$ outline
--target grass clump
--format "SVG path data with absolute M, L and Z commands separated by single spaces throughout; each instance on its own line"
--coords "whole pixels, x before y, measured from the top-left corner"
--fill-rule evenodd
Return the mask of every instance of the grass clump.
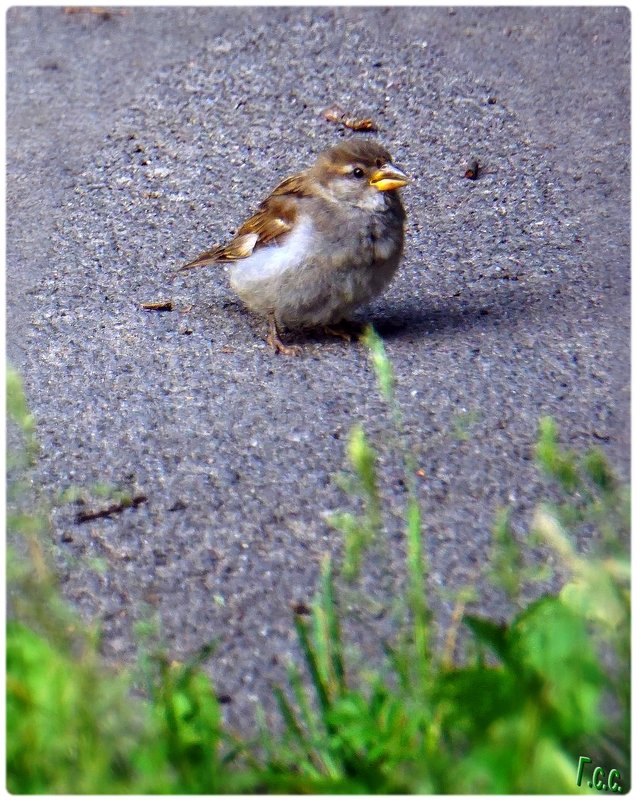
M 32 511 L 20 509 L 33 501 L 28 483 L 15 474 L 18 468 L 28 469 L 37 454 L 33 420 L 28 411 L 19 375 L 9 369 L 7 385 L 7 408 L 9 420 L 25 447 L 12 461 L 12 475 L 8 489 L 9 502 L 19 511 L 7 515 L 9 547 L 7 564 L 10 616 L 6 631 L 6 728 L 7 790 L 17 794 L 71 793 L 78 794 L 125 793 L 242 792 L 246 781 L 255 783 L 246 767 L 229 770 L 225 764 L 236 757 L 236 745 L 223 729 L 216 695 L 200 664 L 210 655 L 206 648 L 188 665 L 172 663 L 160 652 L 148 656 L 145 669 L 147 698 L 140 698 L 132 672 L 107 669 L 99 654 L 99 631 L 85 624 L 62 598 L 47 546 L 48 518 L 41 502 Z
M 464 612 L 467 597 L 460 598 L 453 624 L 464 633 L 464 660 L 454 663 L 452 647 L 439 654 L 434 650 L 421 513 L 415 487 L 416 464 L 405 443 L 393 372 L 380 339 L 370 330 L 365 339 L 390 420 L 389 440 L 403 459 L 406 499 L 403 517 L 407 576 L 403 621 L 380 664 L 359 669 L 348 663 L 337 577 L 355 582 L 364 561 L 382 537 L 383 513 L 375 450 L 360 427 L 353 428 L 348 448 L 350 475 L 346 486 L 361 511 L 336 514 L 331 521 L 344 535 L 344 558 L 339 570 L 326 556 L 310 617 L 297 614 L 294 620 L 303 663 L 288 666 L 287 685 L 273 688 L 282 724 L 278 733 L 264 726 L 253 742 L 237 739 L 225 729 L 213 687 L 201 666 L 213 649 L 205 648 L 187 665 L 173 663 L 160 651 L 145 658 L 145 694 L 141 696 L 130 672 L 110 672 L 99 659 L 99 633 L 82 624 L 62 601 L 42 543 L 45 526 L 28 523 L 28 514 L 8 519 L 14 536 L 28 543 L 28 559 L 12 559 L 13 616 L 7 629 L 7 773 L 9 789 L 17 793 L 220 793 L 229 792 L 342 793 L 574 793 L 586 790 L 588 782 L 576 783 L 580 755 L 620 775 L 622 792 L 629 790 L 629 648 L 628 497 L 599 450 L 579 456 L 561 448 L 554 422 L 541 420 L 535 456 L 561 500 L 539 506 L 532 525 L 534 541 L 552 549 L 568 577 L 559 592 L 544 592 L 531 604 L 521 601 L 523 587 L 538 575 L 515 538 L 506 509 L 495 516 L 492 576 L 518 605 L 518 612 L 505 624 Z M 574 538 L 581 526 L 594 538 L 596 546 L 586 557 L 576 551 Z M 32 427 L 26 405 L 18 405 L 14 420 L 33 444 Z
M 629 700 L 628 696 L 629 582 L 627 551 L 629 515 L 627 490 L 619 485 L 600 451 L 591 451 L 580 458 L 560 447 L 554 421 L 541 420 L 536 459 L 567 501 L 559 505 L 542 504 L 532 525 L 534 538 L 555 550 L 570 578 L 559 593 L 546 593 L 521 609 L 509 623 L 496 623 L 472 614 L 459 614 L 466 634 L 468 659 L 456 666 L 448 653 L 436 654 L 431 647 L 431 617 L 425 584 L 421 515 L 414 486 L 415 463 L 404 445 L 401 416 L 394 394 L 394 378 L 381 341 L 372 330 L 366 337 L 381 394 L 387 403 L 394 429 L 391 439 L 403 457 L 407 498 L 404 516 L 408 586 L 405 602 L 408 623 L 387 648 L 387 661 L 373 676 L 349 675 L 343 663 L 331 564 L 324 566 L 322 588 L 313 611 L 313 638 L 307 623 L 297 620 L 302 648 L 317 703 L 313 708 L 296 671 L 290 683 L 298 714 L 278 690 L 279 703 L 286 724 L 287 752 L 280 749 L 270 765 L 276 788 L 297 792 L 461 793 L 573 793 L 583 790 L 575 784 L 579 754 L 590 754 L 599 764 L 620 770 L 628 789 Z M 364 554 L 376 540 L 381 523 L 375 458 L 355 459 L 352 454 L 375 452 L 360 428 L 353 430 L 349 451 L 350 464 L 356 479 L 348 484 L 364 510 L 359 515 L 335 516 L 331 522 L 345 534 L 344 577 L 351 579 Z M 523 583 L 546 577 L 546 571 L 528 566 L 511 530 L 508 510 L 499 512 L 494 525 L 494 576 L 512 598 L 519 599 Z M 572 537 L 579 525 L 593 526 L 602 533 L 596 554 L 577 556 Z M 612 653 L 613 670 L 601 661 Z M 617 709 L 618 715 L 605 713 L 605 706 Z

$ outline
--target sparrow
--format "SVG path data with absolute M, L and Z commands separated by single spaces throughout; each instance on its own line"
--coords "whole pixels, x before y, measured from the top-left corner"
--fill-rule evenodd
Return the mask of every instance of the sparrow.
M 269 323 L 268 343 L 277 353 L 297 356 L 301 348 L 285 345 L 281 339 L 281 330 L 321 327 L 333 333 L 341 334 L 334 327 L 343 322 L 355 309 L 383 292 L 395 274 L 403 252 L 405 213 L 398 190 L 410 182 L 408 176 L 394 164 L 388 151 L 377 142 L 367 139 L 346 141 L 321 153 L 313 166 L 282 181 L 241 226 L 231 242 L 213 247 L 182 267 L 177 272 L 219 263 L 229 263 L 230 286 L 249 309 L 267 318 Z

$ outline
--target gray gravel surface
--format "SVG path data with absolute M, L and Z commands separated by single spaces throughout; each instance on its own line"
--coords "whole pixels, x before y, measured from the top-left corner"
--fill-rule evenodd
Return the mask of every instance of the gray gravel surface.
M 214 637 L 220 643 L 210 667 L 232 723 L 247 730 L 256 698 L 268 703 L 270 681 L 281 680 L 286 660 L 296 653 L 289 604 L 311 600 L 322 554 L 340 552 L 339 539 L 324 514 L 348 504 L 333 477 L 343 467 L 348 431 L 360 421 L 379 449 L 387 532 L 386 551 L 367 568 L 360 622 L 352 630 L 364 655 L 391 629 L 391 599 L 402 581 L 401 513 L 405 497 L 399 462 L 387 444 L 388 420 L 362 346 L 308 335 L 301 359 L 274 357 L 263 341 L 264 325 L 246 313 L 230 291 L 224 270 L 204 270 L 171 280 L 172 269 L 228 235 L 280 179 L 310 163 L 319 149 L 351 134 L 323 120 L 320 111 L 334 102 L 375 119 L 394 158 L 416 180 L 403 193 L 409 216 L 404 266 L 385 296 L 360 314 L 383 334 L 396 374 L 407 437 L 417 457 L 432 594 L 441 632 L 449 621 L 453 591 L 474 580 L 486 554 L 495 510 L 510 503 L 516 530 L 523 533 L 544 487 L 531 461 L 539 416 L 553 414 L 569 447 L 602 446 L 625 478 L 629 470 L 629 12 L 625 9 L 360 9 L 356 8 L 228 9 L 130 8 L 110 16 L 18 7 L 8 11 L 8 350 L 24 377 L 43 452 L 33 479 L 52 495 L 75 486 L 95 505 L 99 483 L 143 493 L 148 502 L 107 519 L 75 524 L 76 505 L 62 504 L 51 517 L 64 593 L 89 617 L 102 620 L 108 659 L 127 663 L 134 655 L 133 621 L 156 613 L 172 655 L 181 659 Z M 480 611 L 499 617 L 508 612 L 502 597 L 479 579 Z M 139 303 L 172 298 L 174 312 L 141 312 Z M 483 165 L 477 182 L 463 177 L 472 156 Z

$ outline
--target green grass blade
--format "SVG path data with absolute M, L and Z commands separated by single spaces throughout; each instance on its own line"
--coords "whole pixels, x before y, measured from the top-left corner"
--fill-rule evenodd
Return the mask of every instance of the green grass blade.
M 279 686 L 273 686 L 273 693 L 279 710 L 289 733 L 305 751 L 307 749 L 307 742 L 303 731 L 290 704 Z
M 319 729 L 315 715 L 312 710 L 303 682 L 300 672 L 296 666 L 292 664 L 288 668 L 288 681 L 293 694 L 299 709 L 301 717 L 309 734 L 314 740 L 318 740 L 320 735 Z
M 318 656 L 310 641 L 307 624 L 300 615 L 295 615 L 294 622 L 301 649 L 308 668 L 317 697 L 325 725 L 328 726 L 328 714 L 330 707 L 330 700 L 327 686 L 321 673 Z
M 383 341 L 371 325 L 367 325 L 362 340 L 369 350 L 372 363 L 381 395 L 388 404 L 392 404 L 394 399 L 394 378 L 392 365 L 387 356 Z
M 324 562 L 322 573 L 322 591 L 323 607 L 325 611 L 328 633 L 332 657 L 331 662 L 336 680 L 340 693 L 346 692 L 346 680 L 343 653 L 343 648 L 340 622 L 336 608 L 335 602 L 333 573 L 331 560 L 328 555 Z

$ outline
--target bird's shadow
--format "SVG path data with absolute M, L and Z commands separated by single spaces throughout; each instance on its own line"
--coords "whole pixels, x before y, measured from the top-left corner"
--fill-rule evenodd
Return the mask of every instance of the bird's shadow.
M 420 297 L 412 296 L 394 304 L 388 300 L 376 304 L 365 318 L 385 340 L 420 337 L 452 331 L 460 333 L 472 329 L 515 325 L 519 319 L 532 314 L 537 315 L 538 307 L 547 304 L 548 297 L 537 291 L 516 282 L 510 284 L 483 288 L 474 286 L 466 292 L 434 302 L 428 302 Z

